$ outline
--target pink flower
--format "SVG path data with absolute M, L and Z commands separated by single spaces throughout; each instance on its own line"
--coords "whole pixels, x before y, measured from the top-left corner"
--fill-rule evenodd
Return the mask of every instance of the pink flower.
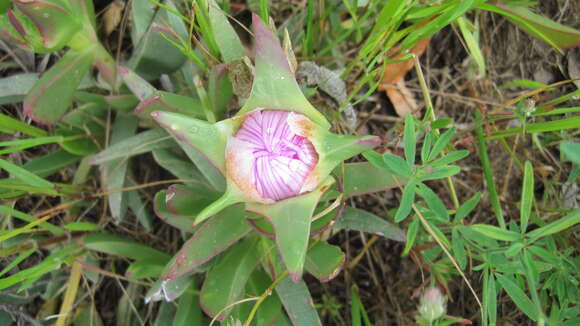
M 310 191 L 317 185 L 317 178 L 311 175 L 318 161 L 318 155 L 312 143 L 308 138 L 308 127 L 313 123 L 302 114 L 293 112 L 276 110 L 256 110 L 245 117 L 243 124 L 234 136 L 229 139 L 226 148 L 226 169 L 228 177 L 249 197 L 258 202 L 268 204 Z
M 446 298 L 438 287 L 429 287 L 424 292 L 420 302 L 419 309 L 419 313 L 421 317 L 430 322 L 431 322 L 441 317 L 445 314 L 446 310 L 446 303 L 445 305 Z

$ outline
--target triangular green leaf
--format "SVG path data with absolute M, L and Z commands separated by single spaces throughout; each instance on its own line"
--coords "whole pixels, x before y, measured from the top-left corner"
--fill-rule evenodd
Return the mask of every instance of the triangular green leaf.
M 319 187 L 311 192 L 300 196 L 288 198 L 269 205 L 257 204 L 247 204 L 247 211 L 259 214 L 267 218 L 273 226 L 276 234 L 276 242 L 281 256 L 294 282 L 300 281 L 305 260 L 308 241 L 310 234 L 311 219 L 315 208 L 323 192 L 327 190 L 334 181 L 331 177 L 329 177 L 321 183 Z
M 329 129 L 330 125 L 323 115 L 310 104 L 303 94 L 295 79 L 294 74 L 291 69 L 286 56 L 281 46 L 279 41 L 266 26 L 257 15 L 254 14 L 252 24 L 255 37 L 255 75 L 250 96 L 243 107 L 238 114 L 239 115 L 247 113 L 258 108 L 293 111 L 303 114 L 325 129 Z

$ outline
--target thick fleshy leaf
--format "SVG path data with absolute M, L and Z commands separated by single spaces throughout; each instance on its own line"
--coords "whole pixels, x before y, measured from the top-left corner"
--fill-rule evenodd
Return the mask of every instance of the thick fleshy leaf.
M 152 225 L 153 221 L 153 214 L 151 214 L 148 201 L 146 203 L 138 190 L 131 190 L 127 192 L 127 198 L 128 206 L 135 216 L 136 220 L 144 227 L 147 232 L 151 232 L 153 227 Z M 130 174 L 130 179 L 133 180 L 135 179 L 133 173 Z M 138 185 L 132 182 L 129 182 L 128 185 L 133 186 Z
M 276 242 L 281 256 L 294 282 L 300 281 L 305 260 L 307 247 L 310 234 L 311 219 L 315 208 L 321 196 L 330 186 L 334 181 L 330 176 L 319 185 L 320 186 L 311 192 L 303 195 L 282 200 L 270 205 L 252 203 L 247 205 L 247 211 L 261 215 L 268 219 L 274 228 L 276 236 Z
M 336 208 L 332 210 L 326 214 L 312 221 L 310 233 L 311 237 L 317 235 L 326 230 L 334 224 L 340 217 L 345 206 L 346 205 L 341 204 Z M 273 238 L 275 237 L 274 228 L 267 219 L 263 218 L 256 218 L 250 217 L 247 222 L 253 227 L 255 231 L 262 235 L 266 237 Z M 316 217 L 317 212 L 321 212 L 326 209 L 327 209 L 329 205 L 319 205 L 316 210 L 314 214 Z
M 155 160 L 158 164 L 176 177 L 183 180 L 187 180 L 186 184 L 205 184 L 203 176 L 196 167 L 184 154 L 180 153 L 179 148 L 161 148 L 159 149 L 154 149 L 152 153 Z
M 250 232 L 251 228 L 245 221 L 243 207 L 240 205 L 236 205 L 227 208 L 201 226 L 188 241 L 184 244 L 182 248 L 172 259 L 162 274 L 161 279 L 167 280 L 174 279 L 180 276 L 191 272 L 201 265 L 225 250 L 241 238 Z
M 129 166 L 129 160 L 122 158 L 112 160 L 101 166 L 101 176 L 102 184 L 106 186 L 106 190 L 110 193 L 107 197 L 111 215 L 117 224 L 125 217 L 127 210 L 127 193 L 122 191 L 114 191 L 117 189 L 123 188 L 125 185 L 126 174 Z M 135 116 L 119 113 L 118 112 L 113 125 L 110 144 L 114 145 L 129 137 L 133 136 L 137 130 L 138 125 L 138 121 Z
M 74 94 L 81 80 L 88 71 L 91 66 L 93 59 L 93 52 L 91 47 L 79 52 L 70 50 L 52 67 L 48 70 L 34 86 L 23 102 L 24 112 L 32 119 L 37 122 L 44 124 L 52 124 L 58 121 L 64 114 L 70 106 Z
M 180 297 L 177 305 L 177 309 L 176 314 L 173 320 L 173 326 L 182 326 L 199 325 L 203 325 L 203 314 L 199 306 L 199 296 L 197 287 L 195 282 L 191 282 L 190 288 Z
M 217 199 L 221 195 L 202 185 L 183 185 L 178 184 L 170 186 L 167 190 L 166 199 L 167 209 L 175 214 L 186 216 L 195 216 L 206 206 Z
M 314 214 L 314 219 L 311 225 L 311 236 L 317 235 L 325 231 L 335 223 L 342 215 L 344 209 L 347 203 L 340 203 L 337 207 L 333 209 L 329 212 L 322 216 L 317 216 L 327 209 L 328 209 L 331 204 L 319 205 L 316 210 Z
M 401 177 L 395 177 L 390 173 L 384 169 L 376 167 L 368 162 L 357 162 L 355 163 L 348 163 L 344 164 L 344 170 L 339 166 L 336 171 L 337 175 L 343 175 L 343 193 L 347 196 L 353 196 L 365 194 L 387 190 L 405 184 L 407 180 Z M 341 174 L 343 170 L 345 174 Z
M 138 47 L 141 40 L 147 31 L 148 28 L 152 23 L 156 13 L 156 4 L 148 0 L 132 0 L 131 3 L 131 11 L 130 9 L 132 23 L 130 31 L 131 31 L 131 37 L 132 43 L 134 48 Z
M 252 272 L 259 262 L 260 256 L 259 252 L 255 250 L 258 239 L 257 237 L 249 237 L 232 247 L 220 257 L 216 265 L 209 270 L 202 288 L 200 298 L 200 304 L 203 310 L 212 318 L 217 316 L 218 320 L 223 321 L 230 313 L 232 309 L 222 310 L 239 300 L 243 296 L 246 283 Z
M 205 117 L 202 106 L 200 101 L 191 97 L 179 95 L 162 91 L 156 91 L 153 95 L 144 100 L 135 108 L 134 113 L 143 118 L 150 118 L 150 114 L 154 111 L 162 111 L 182 113 L 189 116 L 201 118 Z
M 344 229 L 372 233 L 396 241 L 405 242 L 406 238 L 405 232 L 397 226 L 392 224 L 377 216 L 366 211 L 350 207 L 346 207 L 342 216 L 333 226 L 333 230 L 340 230 Z
M 184 64 L 187 58 L 183 53 L 181 49 L 175 46 L 187 38 L 187 29 L 182 20 L 168 10 L 178 11 L 173 2 L 174 1 L 164 1 L 164 6 L 169 9 L 161 8 L 155 13 L 151 22 L 148 12 L 147 4 L 140 4 L 140 13 L 145 15 L 143 19 L 137 18 L 140 30 L 147 24 L 147 29 L 144 34 L 139 30 L 134 37 L 138 39 L 135 50 L 129 62 L 129 66 L 146 79 L 151 80 L 155 79 L 162 74 L 176 71 Z
M 135 280 L 149 278 L 158 278 L 164 267 L 164 262 L 151 259 L 147 260 L 139 260 L 134 262 L 130 264 L 125 273 L 125 276 Z
M 187 274 L 170 280 L 166 280 L 160 279 L 153 284 L 148 291 L 145 297 L 145 303 L 148 303 L 152 301 L 159 301 L 164 300 L 170 302 L 176 299 L 182 295 L 190 286 L 192 282 L 192 276 Z
M 224 63 L 229 63 L 235 60 L 241 59 L 245 53 L 245 49 L 238 36 L 226 17 L 214 0 L 208 0 L 209 18 L 214 37 L 223 59 Z
M 323 326 L 320 320 L 308 288 L 304 282 L 294 283 L 286 276 L 276 287 L 276 291 L 280 298 L 294 326 Z
M 216 124 L 212 124 L 202 120 L 191 118 L 181 114 L 165 112 L 153 112 L 152 115 L 154 119 L 176 139 L 199 151 L 204 154 L 213 165 L 223 174 L 225 170 L 225 159 L 224 155 L 226 147 L 227 138 L 233 134 L 234 129 L 232 124 L 233 120 L 225 120 Z
M 224 119 L 226 111 L 227 111 L 232 98 L 234 96 L 232 83 L 228 77 L 227 65 L 215 65 L 212 69 L 209 75 L 209 81 L 207 93 L 208 98 L 217 120 Z
M 27 33 L 23 26 L 15 17 L 13 10 L 10 7 L 7 12 L 0 15 L 0 39 L 16 45 L 28 51 L 34 51 L 34 47 L 31 43 L 26 41 L 23 36 Z M 40 41 L 40 36 L 36 30 L 33 30 L 36 34 L 38 44 Z M 9 7 L 11 6 L 11 2 L 7 1 Z
M 305 264 L 305 269 L 314 276 L 321 282 L 326 282 L 336 277 L 342 268 L 345 261 L 345 255 L 340 248 L 321 241 L 308 251 Z
M 125 238 L 108 233 L 102 232 L 104 233 L 91 233 L 86 235 L 83 239 L 84 247 L 93 250 L 105 253 L 138 260 L 154 259 L 160 261 L 168 261 L 169 255 L 158 250 L 130 239 Z
M 323 178 L 330 174 L 341 162 L 358 154 L 372 149 L 380 144 L 380 139 L 376 136 L 364 136 L 338 135 L 319 129 L 314 132 L 315 136 L 312 139 L 313 144 L 319 156 L 319 163 L 315 169 L 317 177 Z
M 303 114 L 325 129 L 329 129 L 330 125 L 323 115 L 310 104 L 303 94 L 298 85 L 292 72 L 287 58 L 281 46 L 279 41 L 257 15 L 253 14 L 252 24 L 255 38 L 255 64 L 256 72 L 252 86 L 250 96 L 237 115 L 242 115 L 258 108 L 293 111 Z
M 131 111 L 136 108 L 140 101 L 134 95 L 130 94 L 125 94 L 123 95 L 111 95 L 103 97 L 104 101 L 108 104 L 113 108 L 117 110 L 124 111 Z
M 162 129 L 158 128 L 145 131 L 134 136 L 125 139 L 93 156 L 90 164 L 98 165 L 115 159 L 122 158 L 126 159 L 132 156 L 148 152 L 156 148 L 166 148 L 174 146 L 174 142 L 168 134 Z
M 212 187 L 217 191 L 223 192 L 226 188 L 226 182 L 224 177 L 220 170 L 200 151 L 192 147 L 188 144 L 182 141 L 177 141 L 180 146 L 184 151 L 188 157 L 195 165 L 203 175 Z
M 86 156 L 95 153 L 100 148 L 94 140 L 100 140 L 102 135 L 105 133 L 99 132 L 93 134 L 96 138 L 88 138 L 86 132 L 86 131 L 76 128 L 59 128 L 54 131 L 54 135 L 62 136 L 68 138 L 68 140 L 60 142 L 59 145 L 68 152 L 72 154 L 82 156 Z
M 127 86 L 131 91 L 139 100 L 144 101 L 152 97 L 156 94 L 156 88 L 132 70 L 128 68 L 123 66 L 118 67 L 119 74 Z
M 154 201 L 154 210 L 156 215 L 166 223 L 184 232 L 190 233 L 194 231 L 194 228 L 192 227 L 195 216 L 189 216 L 180 214 L 176 214 L 168 209 L 166 203 L 167 194 L 167 190 L 163 190 L 158 192 L 155 196 Z
M 66 126 L 70 128 L 81 130 L 86 134 L 88 134 L 94 137 L 98 134 L 105 132 L 105 128 L 102 123 L 95 122 L 102 119 L 106 119 L 108 108 L 105 103 L 99 103 L 98 101 L 85 103 L 81 104 L 81 99 L 75 95 L 76 99 L 73 100 L 77 102 L 77 107 L 73 110 L 63 116 L 60 121 L 60 125 Z
M 262 217 L 257 217 L 259 218 L 248 218 L 248 222 L 256 232 L 265 237 L 272 238 L 272 240 L 275 236 L 273 227 L 268 220 Z
M 23 73 L 5 77 L 0 80 L 0 105 L 19 102 L 23 100 L 26 95 L 27 95 L 39 78 L 37 73 Z
M 154 23 L 142 39 L 139 46 L 134 53 L 129 65 L 140 75 L 149 81 L 157 78 L 162 74 L 171 73 L 179 69 L 185 62 L 187 58 L 178 47 L 172 43 L 180 42 L 176 33 L 172 28 Z
M 42 52 L 46 53 L 58 50 L 65 46 L 76 32 L 78 32 L 80 24 L 71 9 L 66 7 L 66 2 L 59 3 L 54 1 L 46 1 L 36 0 L 28 1 L 22 0 L 12 1 L 17 9 L 28 17 L 38 30 L 42 38 L 42 44 L 45 49 L 35 48 L 36 52 Z

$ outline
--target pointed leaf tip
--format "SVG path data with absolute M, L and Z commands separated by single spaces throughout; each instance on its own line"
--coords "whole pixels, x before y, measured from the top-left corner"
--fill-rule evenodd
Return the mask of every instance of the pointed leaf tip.
M 381 144 L 381 140 L 379 137 L 375 136 L 371 136 L 371 137 L 361 139 L 356 142 L 358 144 L 356 145 L 368 146 L 370 150 L 371 149 Z
M 252 21 L 252 28 L 254 32 L 255 44 L 254 48 L 256 60 L 262 60 L 265 62 L 271 62 L 282 67 L 292 74 L 292 71 L 287 58 L 282 48 L 278 39 L 261 19 L 261 18 L 253 12 Z
M 127 74 L 129 71 L 130 70 L 126 67 L 121 65 L 118 65 L 117 69 L 119 73 L 125 75 L 123 74 Z
M 22 37 L 26 37 L 27 33 L 25 29 L 21 23 L 18 20 L 14 14 L 14 13 L 11 7 L 7 11 L 7 15 L 8 19 L 11 24 Z
M 301 272 L 289 272 L 291 280 L 295 283 L 300 283 L 302 276 L 301 277 Z

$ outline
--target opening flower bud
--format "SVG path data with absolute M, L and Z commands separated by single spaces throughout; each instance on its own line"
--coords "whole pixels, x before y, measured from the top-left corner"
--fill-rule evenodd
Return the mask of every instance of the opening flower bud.
M 436 287 L 429 287 L 424 292 L 420 302 L 419 309 L 419 313 L 422 318 L 429 322 L 434 321 L 444 315 L 446 311 L 445 302 L 446 300 L 440 289 Z
M 247 115 L 240 128 L 235 135 L 228 140 L 226 151 L 226 171 L 228 176 L 246 196 L 257 202 L 268 204 L 304 193 L 312 190 L 314 186 L 311 175 L 318 161 L 318 155 L 312 143 L 308 138 L 307 127 L 313 123 L 303 115 L 294 112 L 275 110 L 258 110 Z

